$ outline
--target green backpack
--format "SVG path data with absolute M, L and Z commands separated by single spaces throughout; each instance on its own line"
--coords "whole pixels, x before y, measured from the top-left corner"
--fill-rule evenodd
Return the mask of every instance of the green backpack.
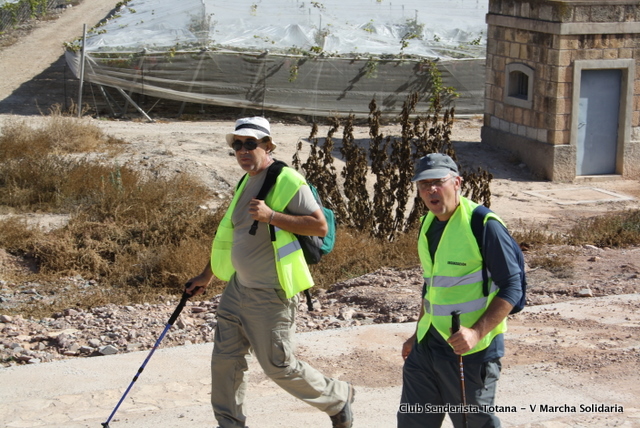
M 328 234 L 324 237 L 314 236 L 296 235 L 304 254 L 307 264 L 316 264 L 321 260 L 322 256 L 330 253 L 333 249 L 335 244 L 336 230 L 335 214 L 332 210 L 324 206 L 317 190 L 311 183 L 307 183 L 311 190 L 316 201 L 323 211 L 328 225 Z M 268 168 L 264 183 L 256 197 L 258 199 L 264 200 L 274 184 L 283 167 L 288 166 L 283 161 L 274 161 Z M 258 221 L 254 221 L 249 233 L 255 235 L 258 224 Z M 275 230 L 270 226 L 271 240 L 275 241 Z

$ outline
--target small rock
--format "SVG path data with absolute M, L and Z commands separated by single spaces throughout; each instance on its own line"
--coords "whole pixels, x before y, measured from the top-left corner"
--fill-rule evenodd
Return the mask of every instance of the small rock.
M 99 350 L 99 353 L 102 355 L 111 355 L 116 354 L 119 352 L 117 348 L 111 345 L 107 345 L 103 347 L 102 346 Z
M 577 292 L 578 297 L 593 297 L 593 293 L 591 289 L 587 288 L 585 288 L 580 290 Z
M 133 352 L 138 351 L 141 349 L 142 345 L 141 343 L 130 343 L 126 345 L 126 351 L 129 352 Z
M 12 323 L 14 318 L 8 315 L 0 315 L 0 322 L 5 323 Z
M 339 318 L 343 320 L 351 320 L 353 317 L 355 313 L 355 310 L 351 308 L 344 308 L 340 310 L 340 316 Z

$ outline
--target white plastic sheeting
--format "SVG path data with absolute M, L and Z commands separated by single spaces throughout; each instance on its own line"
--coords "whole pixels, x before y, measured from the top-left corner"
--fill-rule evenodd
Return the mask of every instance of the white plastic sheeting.
M 486 1 L 472 0 L 406 0 L 398 2 L 370 0 L 327 0 L 320 2 L 293 0 L 232 1 L 196 0 L 134 0 L 120 10 L 117 17 L 89 36 L 87 51 L 104 51 L 130 49 L 164 50 L 173 47 L 186 47 L 213 46 L 231 49 L 291 53 L 293 49 L 308 50 L 316 46 L 329 55 L 416 55 L 422 57 L 443 58 L 476 57 L 484 55 L 483 50 L 473 47 L 484 44 Z
M 486 0 L 408 0 L 397 3 L 385 0 L 328 0 L 319 2 L 295 0 L 216 1 L 212 0 L 132 0 L 105 24 L 92 30 L 86 40 L 86 81 L 158 97 L 192 102 L 236 106 L 262 107 L 269 110 L 326 115 L 338 112 L 368 113 L 368 102 L 375 97 L 386 113 L 397 113 L 409 92 L 420 91 L 427 97 L 431 81 L 423 60 L 438 60 L 445 85 L 454 87 L 460 95 L 455 107 L 462 113 L 481 113 L 484 75 Z M 78 75 L 79 53 L 78 49 L 67 52 L 68 63 Z

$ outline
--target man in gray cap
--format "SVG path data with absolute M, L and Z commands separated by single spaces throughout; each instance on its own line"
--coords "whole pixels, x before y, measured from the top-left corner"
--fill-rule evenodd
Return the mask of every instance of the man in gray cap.
M 213 276 L 228 282 L 217 310 L 217 320 L 211 366 L 212 376 L 211 400 L 215 416 L 221 428 L 245 428 L 244 400 L 246 385 L 245 377 L 251 352 L 255 355 L 266 375 L 292 395 L 328 414 L 334 427 L 351 428 L 353 419 L 351 407 L 354 397 L 354 388 L 346 382 L 327 377 L 309 365 L 296 359 L 294 338 L 298 293 L 312 286 L 313 280 L 295 235 L 325 236 L 327 232 L 327 223 L 322 211 L 302 176 L 292 168 L 284 167 L 266 198 L 262 201 L 256 198 L 265 180 L 276 144 L 271 137 L 269 122 L 263 116 L 237 119 L 234 131 L 226 135 L 227 144 L 234 150 L 238 164 L 246 173 L 238 185 L 231 203 L 216 232 L 209 262 L 201 273 L 189 281 L 192 285 L 186 290 L 191 294 L 203 293 Z M 254 234 L 249 233 L 255 220 L 258 226 Z
M 418 250 L 423 270 L 424 281 L 422 306 L 415 334 L 404 343 L 401 354 L 404 359 L 402 396 L 397 418 L 399 428 L 440 427 L 447 412 L 455 427 L 491 427 L 500 427 L 500 421 L 488 407 L 495 404 L 496 387 L 501 368 L 500 358 L 504 356 L 504 343 L 503 334 L 506 330 L 506 318 L 522 295 L 519 264 L 507 230 L 501 220 L 493 213 L 488 213 L 484 228 L 484 244 L 481 252 L 471 228 L 472 211 L 479 205 L 460 195 L 462 181 L 456 164 L 451 157 L 440 153 L 432 153 L 418 160 L 412 181 L 417 183 L 419 195 L 429 211 L 422 221 L 418 242 Z M 489 292 L 485 295 L 483 288 L 483 257 L 488 273 Z M 452 313 L 458 314 L 461 325 L 458 332 L 452 332 Z M 465 392 L 466 406 L 462 405 L 462 384 Z M 460 370 L 461 364 L 464 372 L 462 380 Z

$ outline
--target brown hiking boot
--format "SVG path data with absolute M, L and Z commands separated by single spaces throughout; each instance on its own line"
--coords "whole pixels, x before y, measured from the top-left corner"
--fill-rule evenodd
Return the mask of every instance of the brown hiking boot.
M 355 394 L 355 390 L 351 384 L 349 384 L 349 392 L 347 400 L 344 406 L 340 412 L 333 416 L 329 416 L 332 422 L 332 428 L 351 428 L 353 423 L 353 415 L 351 407 L 351 403 L 353 403 Z

